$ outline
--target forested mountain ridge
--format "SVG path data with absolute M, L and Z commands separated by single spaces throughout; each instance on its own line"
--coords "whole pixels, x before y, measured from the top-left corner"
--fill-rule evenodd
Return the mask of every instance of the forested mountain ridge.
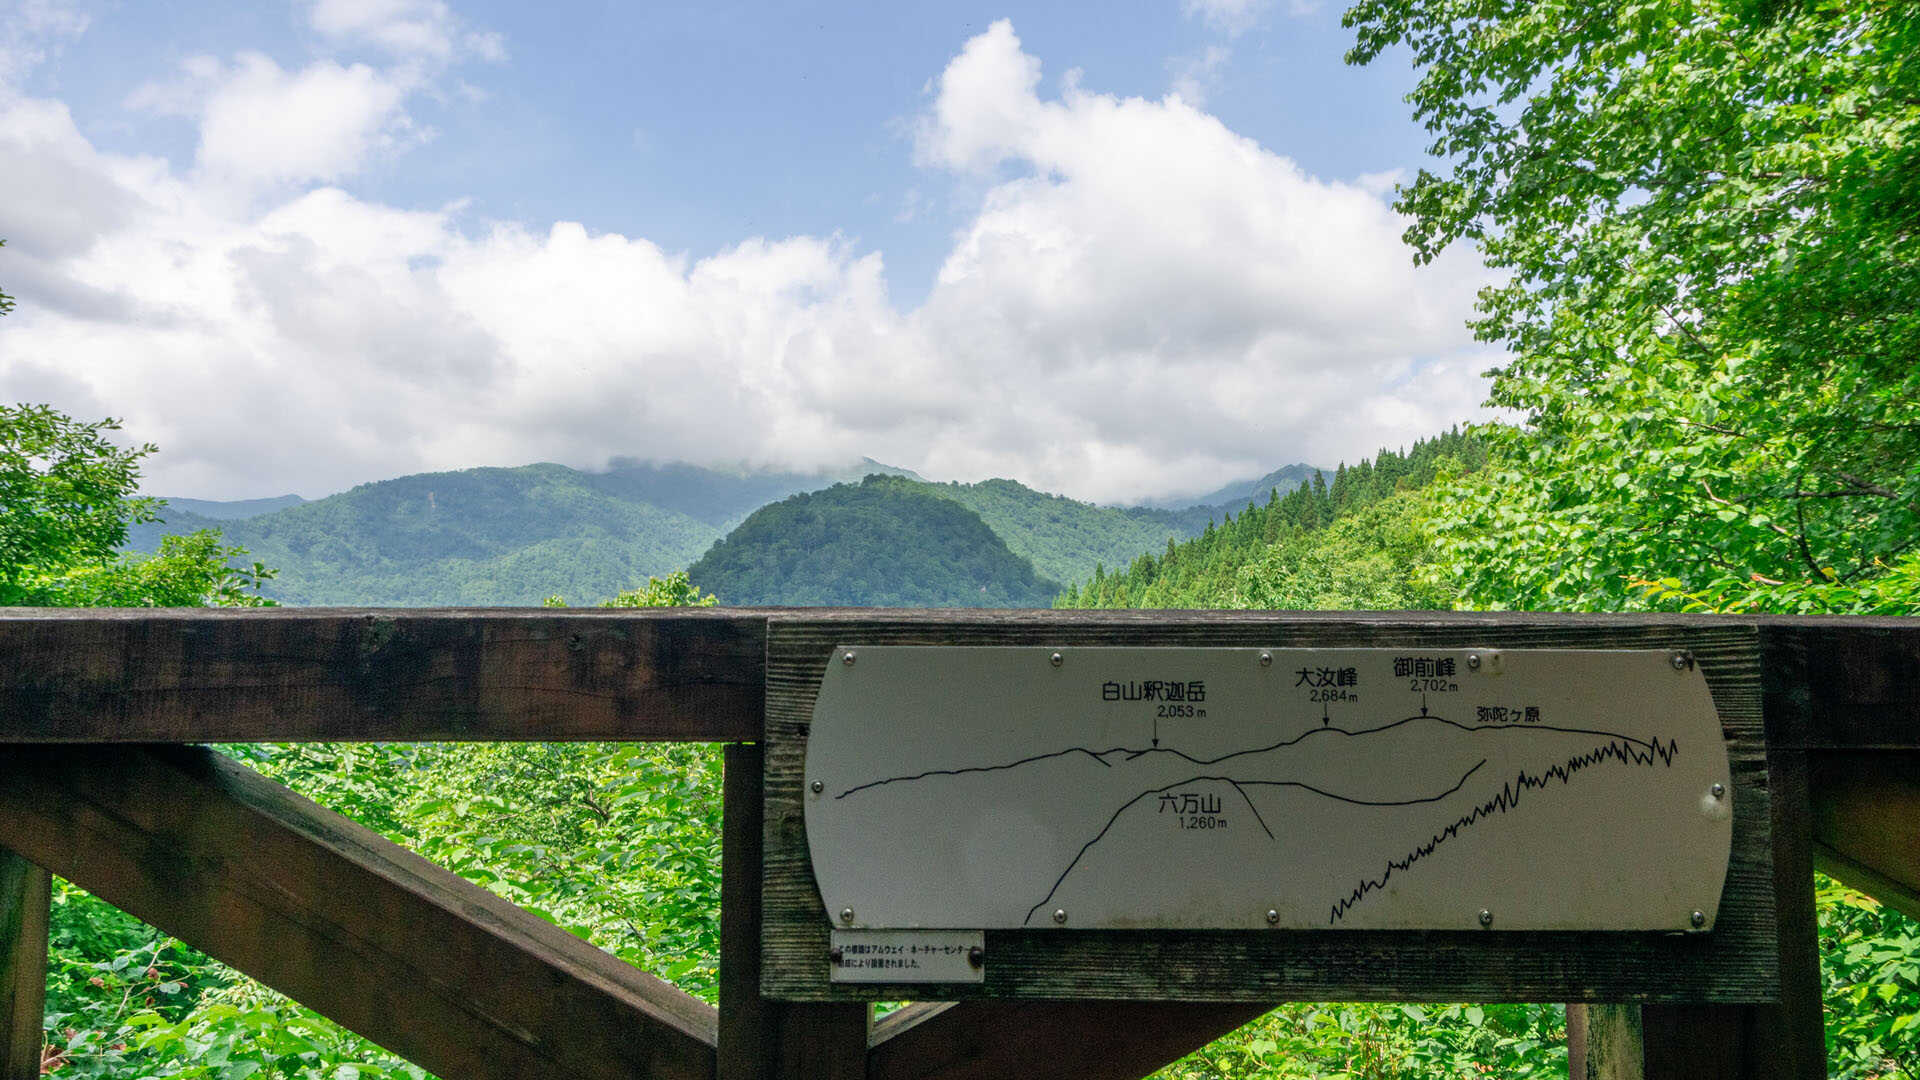
M 1341 608 L 1406 609 L 1447 607 L 1453 594 L 1422 573 L 1432 557 L 1421 513 L 1422 492 L 1445 469 L 1468 473 L 1485 463 L 1485 451 L 1476 439 L 1455 429 L 1401 451 L 1383 450 L 1374 458 L 1336 467 L 1330 480 L 1323 471 L 1284 496 L 1273 488 L 1264 504 L 1251 504 L 1185 542 L 1168 542 L 1163 553 L 1143 555 L 1111 573 L 1101 566 L 1090 580 L 1068 587 L 1055 604 L 1065 608 Z
M 1146 505 L 1171 509 L 1176 508 L 1176 504 L 1191 504 L 1196 507 L 1237 509 L 1249 502 L 1265 502 L 1272 491 L 1276 489 L 1284 495 L 1301 486 L 1310 483 L 1315 473 L 1329 471 L 1306 463 L 1295 463 L 1282 467 L 1251 481 L 1235 481 L 1210 492 L 1189 499 L 1173 500 L 1152 500 Z
M 1196 506 L 1181 510 L 1099 506 L 1055 494 L 1043 493 L 1010 479 L 992 479 L 973 484 L 926 483 L 928 492 L 955 501 L 979 514 L 1014 553 L 1032 561 L 1038 573 L 1057 582 L 1087 578 L 1101 562 L 1118 565 L 1142 553 L 1156 550 L 1168 540 L 1195 536 L 1220 514 L 1216 507 Z
M 288 494 L 283 496 L 236 500 L 208 500 L 185 498 L 161 497 L 169 509 L 208 520 L 225 521 L 237 520 L 259 516 L 306 502 L 300 495 Z
M 162 536 L 212 528 L 278 572 L 266 594 L 283 603 L 324 605 L 531 605 L 554 593 L 575 597 L 608 595 L 685 567 L 735 522 L 770 499 L 872 471 L 911 474 L 865 459 L 846 471 L 802 473 L 617 462 L 606 471 L 590 472 L 550 463 L 417 474 L 357 486 L 349 491 L 255 516 L 226 520 L 169 506 L 160 510 L 161 521 L 131 528 L 127 548 L 155 551 Z M 216 512 L 241 505 L 182 500 L 182 505 Z
M 511 469 L 480 469 L 410 476 L 361 486 L 341 494 L 256 518 L 220 523 L 227 538 L 279 571 L 268 595 L 297 604 L 470 605 L 535 604 L 548 594 L 609 595 L 648 577 L 675 571 L 718 534 L 718 527 L 690 516 L 599 490 L 585 474 L 556 465 L 534 465 Z
M 1038 575 L 1029 559 L 1016 555 L 979 514 L 926 484 L 876 474 L 857 484 L 839 484 L 822 491 L 794 495 L 758 510 L 687 570 L 694 585 L 735 605 L 935 607 L 1044 607 L 1061 586 Z
M 286 604 L 447 605 L 532 604 L 555 593 L 572 597 L 606 595 L 687 566 L 754 510 L 790 495 L 872 475 L 890 476 L 975 512 L 1014 554 L 1032 561 L 1039 576 L 1055 583 L 1087 577 L 1099 563 L 1120 564 L 1171 539 L 1197 535 L 1220 512 L 1204 505 L 1179 510 L 1098 506 L 999 479 L 970 484 L 928 482 L 908 471 L 865 459 L 850 468 L 822 474 L 624 462 L 594 473 L 552 464 L 417 474 L 366 484 L 310 503 L 295 497 L 240 501 L 172 500 L 159 511 L 162 521 L 132 526 L 126 547 L 135 551 L 156 551 L 162 536 L 214 529 L 278 572 L 267 595 Z
M 888 476 L 976 514 L 1013 555 L 1030 561 L 1038 577 L 1054 583 L 1088 579 L 1101 565 L 1120 566 L 1175 541 L 1193 538 L 1227 515 L 1217 505 L 1180 508 L 1098 506 L 1001 478 L 970 484 L 933 482 L 865 458 L 851 468 L 820 474 L 617 461 L 605 471 L 584 471 L 553 464 L 416 474 L 367 484 L 308 503 L 295 496 L 228 502 L 175 499 L 159 511 L 163 521 L 132 526 L 126 547 L 136 551 L 155 551 L 162 536 L 213 528 L 279 573 L 267 586 L 268 596 L 285 603 L 395 606 L 533 604 L 550 595 L 605 596 L 687 566 L 751 513 L 790 495 L 872 475 Z M 1292 484 L 1291 465 L 1262 479 Z M 720 591 L 728 603 L 750 602 Z

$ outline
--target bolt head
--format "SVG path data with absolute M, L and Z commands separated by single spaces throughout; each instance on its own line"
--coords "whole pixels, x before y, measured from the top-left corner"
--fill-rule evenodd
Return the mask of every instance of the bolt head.
M 851 666 L 855 663 L 856 657 L 854 651 L 846 651 L 842 657 L 842 663 L 847 666 Z
M 851 924 L 855 918 L 855 913 L 853 909 L 849 907 L 841 909 L 840 918 L 843 923 Z
M 1259 654 L 1259 664 L 1263 667 L 1271 667 L 1273 662 L 1273 657 L 1271 652 L 1264 651 Z
M 1490 927 L 1493 922 L 1493 913 L 1488 909 L 1482 909 L 1478 914 L 1478 921 L 1482 927 Z
M 968 952 L 968 960 L 971 967 L 980 968 L 984 966 L 984 948 L 980 946 L 971 946 Z
M 1053 921 L 1057 924 L 1064 924 L 1067 920 L 1067 912 L 1063 909 L 1056 909 L 1052 915 Z
M 1280 913 L 1275 909 L 1269 909 L 1266 913 L 1265 917 L 1267 922 L 1271 925 L 1279 923 Z
M 1478 670 L 1482 663 L 1480 655 L 1476 654 L 1469 654 L 1467 658 L 1467 665 L 1470 670 Z
M 822 793 L 824 789 L 824 782 L 816 779 L 810 783 L 809 787 L 812 792 L 816 794 Z
M 1685 652 L 1676 652 L 1671 656 L 1670 661 L 1674 669 L 1678 671 L 1683 671 L 1687 670 L 1691 662 L 1690 657 Z
M 1051 666 L 1059 667 L 1063 665 L 1064 657 L 1060 652 L 1052 652 L 1050 659 Z
M 838 965 L 842 963 L 844 958 L 844 947 L 836 946 L 830 949 L 829 954 L 829 958 L 833 964 Z
M 1717 782 L 1711 785 L 1710 792 L 1713 798 L 1720 799 L 1724 797 L 1726 792 L 1725 785 Z
M 1702 928 L 1706 925 L 1707 917 L 1703 911 L 1695 910 L 1690 914 L 1690 922 L 1693 927 L 1697 929 Z

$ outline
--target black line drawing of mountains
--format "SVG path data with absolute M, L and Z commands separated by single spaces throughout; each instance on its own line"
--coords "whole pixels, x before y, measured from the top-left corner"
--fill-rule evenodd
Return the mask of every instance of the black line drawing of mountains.
M 1468 725 L 1424 713 L 1374 727 L 1321 726 L 1257 747 L 1204 758 L 1169 747 L 1069 747 L 1005 762 L 958 766 L 877 778 L 837 792 L 833 799 L 873 803 L 875 812 L 900 813 L 939 788 L 938 798 L 992 798 L 994 790 L 1007 782 L 1066 793 L 1053 807 L 1061 835 L 1080 837 L 1064 857 L 1022 868 L 1034 899 L 1023 923 L 1044 922 L 1044 912 L 1115 830 L 1143 828 L 1166 810 L 1152 798 L 1181 789 L 1206 789 L 1246 812 L 1286 863 L 1327 882 L 1329 925 L 1337 925 L 1355 908 L 1480 823 L 1534 804 L 1534 797 L 1599 767 L 1634 768 L 1670 767 L 1678 751 L 1677 742 L 1596 729 L 1530 724 Z M 1339 835 L 1365 837 L 1348 852 L 1314 845 L 1331 812 L 1365 819 Z

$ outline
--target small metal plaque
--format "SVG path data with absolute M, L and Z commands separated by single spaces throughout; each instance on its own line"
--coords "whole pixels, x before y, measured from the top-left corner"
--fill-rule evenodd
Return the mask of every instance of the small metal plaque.
M 889 928 L 1711 930 L 1726 877 L 1732 838 L 1729 757 L 1705 679 L 1688 655 L 1670 651 L 851 646 L 837 648 L 820 688 L 806 749 L 806 831 L 827 920 L 839 930 Z M 873 981 L 911 982 L 894 971 Z
M 983 931 L 917 930 L 835 930 L 831 936 L 831 981 L 838 983 L 881 983 L 886 984 L 931 983 L 955 984 L 984 982 L 985 944 Z

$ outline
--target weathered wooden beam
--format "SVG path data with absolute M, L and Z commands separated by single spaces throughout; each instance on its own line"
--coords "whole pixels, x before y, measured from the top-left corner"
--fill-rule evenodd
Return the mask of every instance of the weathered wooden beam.
M 1881 902 L 1912 917 L 1920 918 L 1920 752 L 1881 752 L 1821 753 L 1812 762 L 1812 829 L 1817 867 Z
M 973 1001 L 950 1006 L 909 1010 L 877 1024 L 867 1075 L 870 1080 L 988 1080 L 1017 1076 L 1027 1080 L 1138 1080 L 1266 1013 L 1270 1005 L 1143 1002 L 1025 1002 Z
M 537 1077 L 708 1080 L 714 1075 L 714 1009 L 209 749 L 194 748 L 19 746 L 0 751 L 0 843 L 448 1080 Z
M 1920 618 L 1814 618 L 1761 619 L 1762 632 L 1770 653 L 1802 657 L 1797 677 L 1802 678 L 1807 721 L 1804 736 L 1809 748 L 1839 750 L 1920 750 Z
M 110 742 L 650 740 L 719 741 L 758 738 L 762 714 L 764 617 L 711 610 L 345 610 L 283 608 L 243 610 L 0 609 L 0 742 Z
M 767 609 L 200 609 L 0 609 L 0 742 L 182 742 L 352 740 L 751 740 L 757 738 L 764 689 L 763 644 Z M 1331 625 L 1352 634 L 1458 633 L 1526 626 L 1544 630 L 1753 627 L 1769 648 L 1788 644 L 1809 657 L 1810 746 L 1827 749 L 1920 749 L 1920 619 L 1502 613 L 1059 611 L 971 612 L 808 608 L 805 618 L 905 630 L 942 622 L 983 628 L 1152 629 L 1161 644 L 1204 644 L 1214 631 L 1233 627 Z
M 0 1080 L 39 1080 L 42 1062 L 44 992 L 46 983 L 51 877 L 45 869 L 10 850 L 0 847 Z

